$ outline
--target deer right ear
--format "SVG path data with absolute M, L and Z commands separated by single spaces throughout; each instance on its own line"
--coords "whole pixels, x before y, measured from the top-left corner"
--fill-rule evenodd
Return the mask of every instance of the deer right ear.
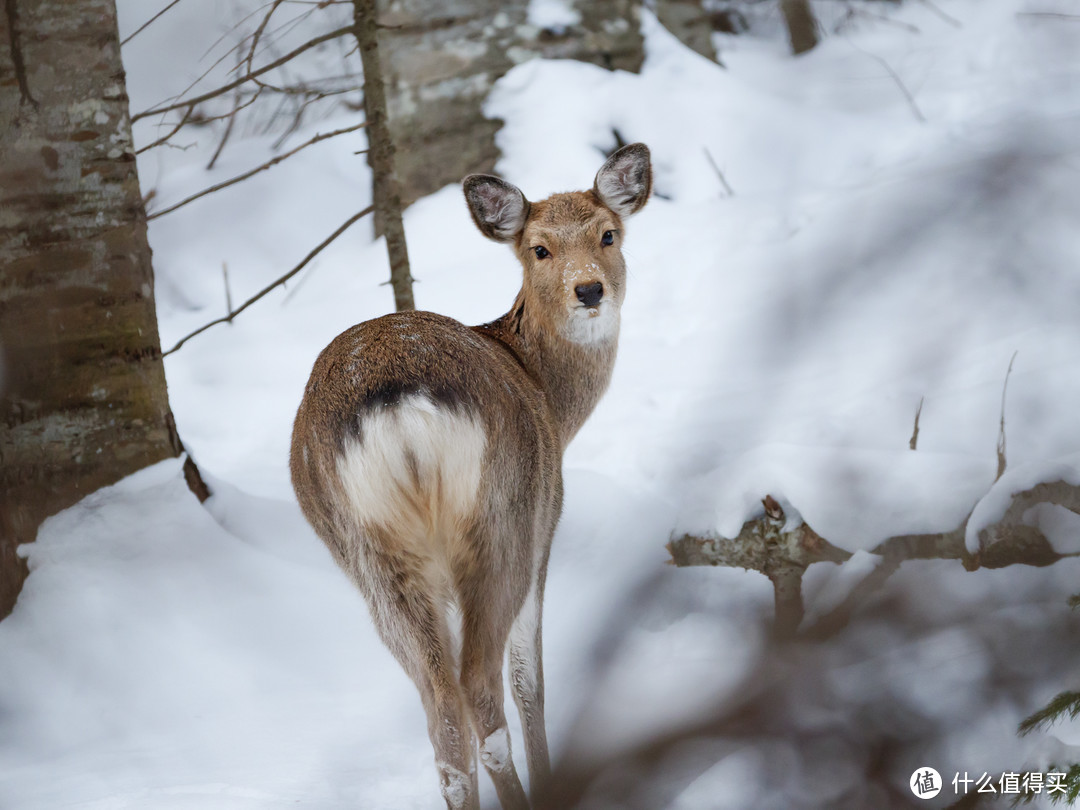
M 495 241 L 504 242 L 511 242 L 524 227 L 528 215 L 530 204 L 517 187 L 497 177 L 486 175 L 470 175 L 463 180 L 464 193 L 473 220 L 481 232 L 487 237 Z
M 621 217 L 627 217 L 639 211 L 646 204 L 652 189 L 652 178 L 650 152 L 647 146 L 641 143 L 635 143 L 623 147 L 611 155 L 598 172 L 594 182 L 594 191 L 604 204 Z

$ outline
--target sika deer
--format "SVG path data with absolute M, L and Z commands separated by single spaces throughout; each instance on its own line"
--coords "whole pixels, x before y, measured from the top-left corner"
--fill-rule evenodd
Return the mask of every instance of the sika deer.
M 513 763 L 503 704 L 503 660 L 509 647 L 510 680 L 524 730 L 526 753 L 534 801 L 551 775 L 544 722 L 544 685 L 541 660 L 541 612 L 549 551 L 562 503 L 561 455 L 607 388 L 614 364 L 626 275 L 622 253 L 623 219 L 644 207 L 652 188 L 649 150 L 635 143 L 614 153 L 597 173 L 592 190 L 558 194 L 531 204 L 516 187 L 496 177 L 473 175 L 464 180 L 465 197 L 475 223 L 486 237 L 512 245 L 524 269 L 523 285 L 507 315 L 476 328 L 430 312 L 406 311 L 363 322 L 339 335 L 317 358 L 295 421 L 291 452 L 292 481 L 304 514 L 365 597 L 379 635 L 416 684 L 426 711 L 443 796 L 449 809 L 478 808 L 474 736 L 504 809 L 529 807 Z M 460 617 L 460 651 L 455 648 L 447 620 L 452 605 Z

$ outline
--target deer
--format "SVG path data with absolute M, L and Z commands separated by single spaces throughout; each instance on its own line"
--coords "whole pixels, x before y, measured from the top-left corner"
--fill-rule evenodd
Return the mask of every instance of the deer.
M 562 193 L 531 203 L 515 185 L 492 175 L 469 175 L 462 184 L 471 219 L 485 237 L 511 246 L 524 269 L 522 286 L 506 315 L 472 328 L 443 315 L 410 309 L 359 323 L 336 337 L 316 359 L 295 419 L 290 454 L 291 478 L 302 512 L 366 601 L 378 635 L 418 688 L 425 712 L 443 799 L 449 810 L 478 810 L 477 750 L 504 810 L 527 810 L 530 804 L 514 765 L 504 708 L 503 669 L 507 659 L 513 698 L 521 719 L 532 802 L 538 802 L 552 774 L 545 727 L 542 655 L 542 608 L 549 555 L 563 500 L 562 455 L 606 390 L 614 367 L 627 276 L 623 254 L 624 220 L 644 207 L 653 188 L 650 152 L 640 142 L 616 150 L 598 170 L 591 190 Z

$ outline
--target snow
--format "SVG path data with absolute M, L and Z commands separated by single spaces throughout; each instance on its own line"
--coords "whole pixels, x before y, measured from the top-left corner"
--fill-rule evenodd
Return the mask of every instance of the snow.
M 754 694 L 771 694 L 788 715 L 787 731 L 695 740 L 667 763 L 657 791 L 637 794 L 635 808 L 776 807 L 885 806 L 866 781 L 875 744 L 895 741 L 884 778 L 901 790 L 916 765 L 952 771 L 1024 770 L 1080 741 L 1076 722 L 1020 741 L 1015 723 L 1074 680 L 1079 629 L 1064 601 L 1080 580 L 1080 562 L 968 572 L 948 561 L 906 562 L 839 637 L 778 660 L 767 634 L 773 590 L 756 572 L 666 568 L 664 544 L 673 531 L 733 536 L 771 493 L 789 514 L 855 555 L 845 566 L 812 566 L 805 581 L 808 622 L 829 613 L 873 567 L 868 550 L 890 535 L 953 530 L 970 514 L 968 548 L 1006 509 L 1012 494 L 1049 479 L 1080 483 L 1079 183 L 1080 24 L 1029 12 L 1072 13 L 1066 0 L 944 0 L 871 6 L 884 20 L 860 14 L 806 55 L 789 58 L 782 36 L 715 36 L 725 69 L 684 48 L 644 12 L 647 60 L 639 76 L 561 60 L 524 62 L 498 82 L 485 109 L 502 120 L 498 173 L 533 198 L 590 185 L 617 132 L 652 149 L 656 196 L 626 226 L 627 289 L 618 362 L 609 392 L 566 454 L 566 504 L 551 559 L 544 618 L 548 727 L 554 757 L 599 758 Z M 342 329 L 393 308 L 384 246 L 365 219 L 322 253 L 292 283 L 166 358 L 170 397 L 180 432 L 215 492 L 204 508 L 187 492 L 176 460 L 151 467 L 51 518 L 25 552 L 32 571 L 14 613 L 0 623 L 0 806 L 116 808 L 441 807 L 437 778 L 418 694 L 376 637 L 362 601 L 301 517 L 287 477 L 290 425 L 316 354 Z M 272 282 L 370 199 L 362 133 L 321 143 L 247 181 L 150 222 L 163 347 L 225 312 L 224 264 L 234 304 Z M 521 280 L 512 252 L 476 232 L 457 186 L 417 201 L 405 215 L 418 305 L 475 324 L 507 310 Z M 133 111 L 146 109 L 178 94 L 221 56 L 257 3 L 187 0 L 124 48 Z M 139 157 L 141 181 L 155 211 L 270 159 L 278 134 L 261 134 L 249 117 L 208 172 L 221 130 L 207 127 Z M 1028 513 L 1061 554 L 1080 551 L 1078 517 L 1054 506 Z M 312 15 L 294 24 L 281 17 L 282 49 L 342 22 Z M 357 120 L 340 107 L 294 132 L 284 149 Z M 1015 352 L 1005 405 L 1009 468 L 994 483 L 1003 383 Z M 308 54 L 301 72 L 341 71 L 341 43 Z M 161 136 L 168 114 L 136 123 L 138 144 Z M 146 21 L 144 4 L 123 0 L 124 33 Z M 520 725 L 508 702 L 512 746 L 525 779 Z M 562 12 L 566 3 L 532 1 L 530 18 Z M 230 55 L 198 87 L 227 81 Z M 918 449 L 907 448 L 920 400 Z
M 496 771 L 506 770 L 510 762 L 511 755 L 510 751 L 511 745 L 509 736 L 506 728 L 500 728 L 493 732 L 480 743 L 480 757 L 485 766 Z
M 994 484 L 973 510 L 965 532 L 965 544 L 970 552 L 979 548 L 979 532 L 1000 520 L 1010 505 L 1015 494 L 1031 489 L 1041 482 L 1051 483 L 1061 481 L 1071 485 L 1080 484 L 1080 455 L 1074 454 L 1067 459 L 1033 462 L 1007 470 Z M 1057 513 L 1041 510 L 1030 516 L 1033 520 L 1040 516 L 1050 518 L 1054 527 L 1053 534 L 1061 539 L 1051 544 L 1068 544 L 1067 538 L 1061 538 L 1060 531 L 1070 526 L 1060 518 L 1055 519 L 1049 517 Z M 1040 525 L 1034 522 L 1027 525 Z
M 568 28 L 578 24 L 581 20 L 580 12 L 565 0 L 530 0 L 527 11 L 527 23 L 541 29 L 547 29 L 560 34 Z

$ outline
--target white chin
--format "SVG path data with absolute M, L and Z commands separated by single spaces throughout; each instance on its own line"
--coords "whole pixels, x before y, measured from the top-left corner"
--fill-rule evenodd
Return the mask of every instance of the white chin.
M 567 339 L 573 342 L 583 344 L 597 343 L 616 338 L 619 328 L 619 314 L 616 308 L 607 302 L 601 302 L 597 307 L 575 307 L 570 311 L 564 328 Z

